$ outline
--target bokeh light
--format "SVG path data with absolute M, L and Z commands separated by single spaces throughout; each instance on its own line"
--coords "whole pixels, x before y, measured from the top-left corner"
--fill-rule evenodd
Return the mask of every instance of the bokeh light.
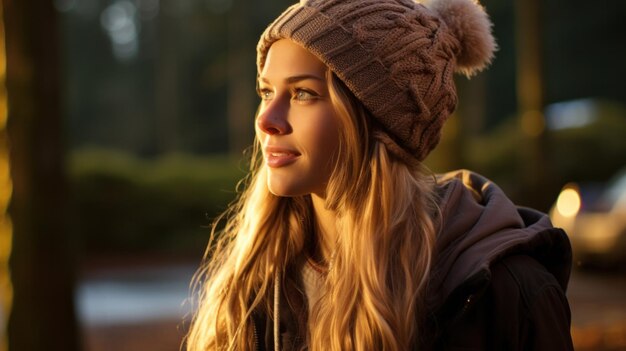
M 556 206 L 558 211 L 562 216 L 567 217 L 574 217 L 579 211 L 581 207 L 581 200 L 580 195 L 577 189 L 573 187 L 566 187 L 560 194 L 557 200 Z

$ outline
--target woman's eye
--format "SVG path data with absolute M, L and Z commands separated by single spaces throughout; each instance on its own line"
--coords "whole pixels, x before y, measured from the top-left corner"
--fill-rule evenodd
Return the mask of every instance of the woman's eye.
M 273 91 L 272 91 L 269 89 L 260 89 L 257 91 L 259 96 L 262 100 L 270 100 L 273 96 Z
M 294 98 L 296 100 L 306 101 L 311 100 L 317 98 L 317 94 L 313 92 L 306 90 L 302 89 L 298 89 L 295 91 Z

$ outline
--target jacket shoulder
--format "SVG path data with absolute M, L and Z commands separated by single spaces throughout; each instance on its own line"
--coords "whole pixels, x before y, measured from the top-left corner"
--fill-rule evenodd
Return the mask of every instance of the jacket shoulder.
M 561 286 L 556 279 L 553 274 L 549 273 L 547 269 L 535 259 L 527 255 L 520 254 L 507 257 L 494 264 L 492 268 L 492 274 L 491 285 L 494 293 L 501 294 L 505 294 L 515 293 L 521 299 L 525 309 L 530 309 L 535 300 L 543 294 L 545 289 L 555 289 L 562 292 Z
M 571 316 L 568 302 L 562 287 L 553 274 L 535 259 L 527 255 L 514 255 L 505 258 L 495 264 L 492 268 L 492 277 L 488 295 L 492 301 L 490 316 L 494 338 L 494 349 L 573 350 L 570 332 L 570 326 Z
M 570 332 L 570 312 L 567 300 L 559 282 L 541 263 L 527 255 L 511 255 L 492 264 L 490 281 L 482 294 L 469 296 L 462 313 L 444 326 L 443 332 L 439 337 L 435 349 L 442 350 L 528 350 L 573 350 Z

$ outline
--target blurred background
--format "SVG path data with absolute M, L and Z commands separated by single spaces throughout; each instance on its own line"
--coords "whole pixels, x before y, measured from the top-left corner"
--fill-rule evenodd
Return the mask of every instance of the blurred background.
M 252 141 L 253 117 L 257 102 L 255 90 L 255 45 L 262 30 L 292 1 L 276 0 L 2 0 L 0 4 L 0 305 L 0 350 L 177 351 L 187 328 L 189 282 L 202 257 L 212 221 L 235 196 L 236 182 L 245 174 L 244 150 Z M 572 333 L 577 350 L 626 350 L 626 88 L 625 1 L 482 0 L 492 18 L 499 49 L 490 69 L 470 80 L 458 78 L 460 105 L 445 127 L 442 143 L 426 162 L 436 172 L 468 167 L 496 181 L 515 202 L 549 212 L 555 224 L 568 230 L 575 252 L 574 270 L 568 293 L 572 310 Z

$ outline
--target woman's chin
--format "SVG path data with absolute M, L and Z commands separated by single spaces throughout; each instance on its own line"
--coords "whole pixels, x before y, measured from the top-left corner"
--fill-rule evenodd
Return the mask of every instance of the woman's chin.
M 268 188 L 270 192 L 271 193 L 276 196 L 281 197 L 291 197 L 299 195 L 297 192 L 294 192 L 294 189 L 290 189 L 289 187 L 284 184 L 273 184 L 270 182 L 268 182 Z

